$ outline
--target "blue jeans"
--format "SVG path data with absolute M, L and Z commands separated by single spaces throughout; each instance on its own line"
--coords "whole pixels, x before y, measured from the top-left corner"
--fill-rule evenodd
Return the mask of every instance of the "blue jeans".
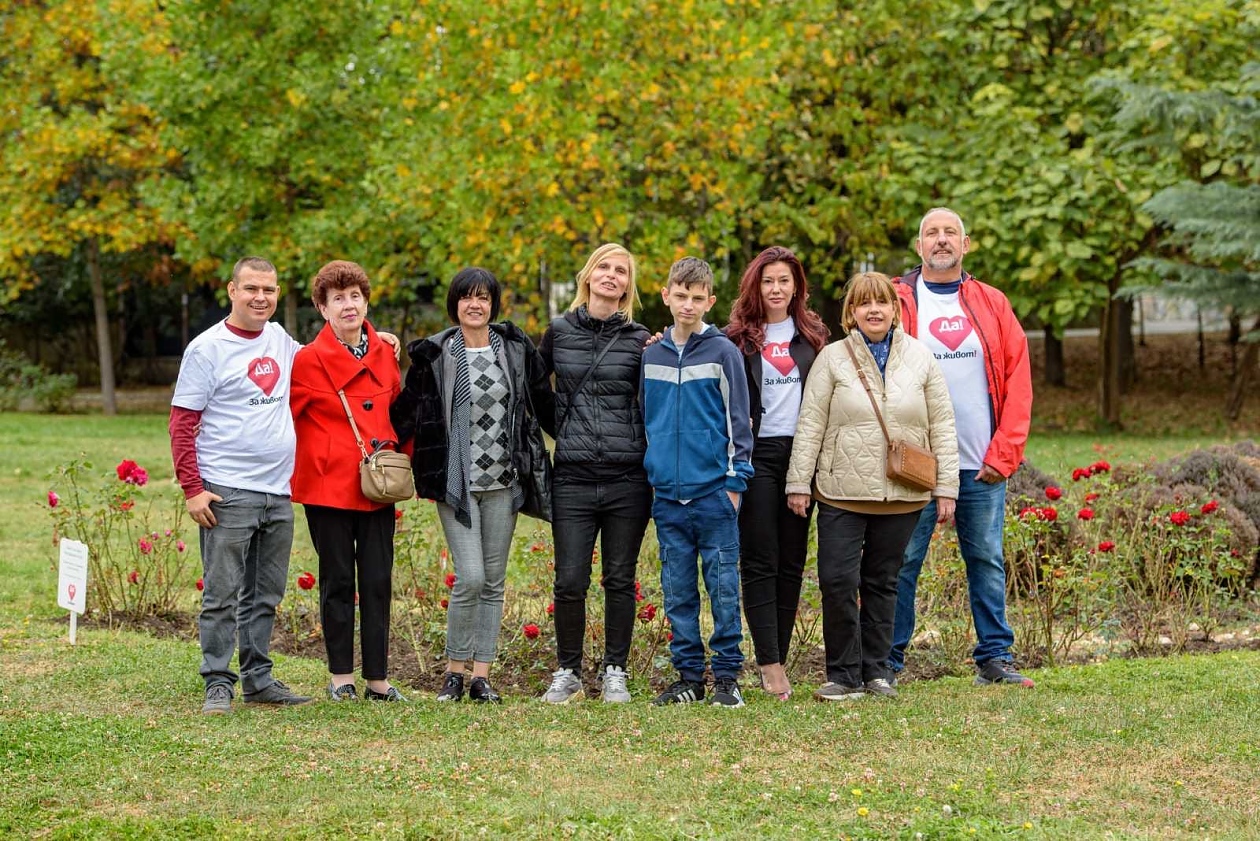
M 961 555 L 965 563 L 972 616 L 977 636 L 973 657 L 977 667 L 991 660 L 1010 661 L 1014 636 L 1005 616 L 1006 580 L 1003 549 L 1006 483 L 987 484 L 976 480 L 976 471 L 963 471 L 960 475 L 960 489 L 955 514 L 955 520 Z M 899 576 L 892 650 L 889 659 L 889 668 L 900 672 L 904 666 L 905 651 L 915 630 L 915 602 L 918 578 L 936 525 L 937 505 L 932 501 L 923 511 L 907 548 Z
M 723 489 L 684 504 L 657 496 L 652 508 L 661 557 L 661 576 L 666 615 L 673 635 L 670 645 L 672 663 L 683 679 L 699 682 L 704 679 L 705 653 L 700 624 L 700 598 L 696 559 L 698 555 L 713 618 L 714 630 L 708 641 L 714 678 L 737 677 L 743 666 L 738 567 L 739 551 L 738 515 Z
M 246 695 L 264 690 L 274 682 L 269 649 L 277 606 L 284 594 L 291 551 L 294 521 L 290 497 L 243 490 L 205 482 L 204 488 L 223 498 L 210 504 L 218 525 L 200 529 L 204 589 L 198 624 L 203 657 L 200 672 L 207 688 L 218 683 L 232 687 L 238 679 L 229 664 L 239 639 L 240 682 Z

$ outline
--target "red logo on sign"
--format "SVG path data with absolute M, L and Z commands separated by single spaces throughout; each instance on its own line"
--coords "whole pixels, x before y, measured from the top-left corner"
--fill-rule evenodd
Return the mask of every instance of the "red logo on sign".
M 248 376 L 265 394 L 269 397 L 279 380 L 280 375 L 278 363 L 270 357 L 252 359 L 249 364 Z
M 930 333 L 951 351 L 955 351 L 972 332 L 972 328 L 968 320 L 962 315 L 950 318 L 940 318 L 931 322 L 929 326 Z
M 789 346 L 791 342 L 782 342 L 778 343 L 767 343 L 763 349 L 763 358 L 784 376 L 789 375 L 795 364 L 790 355 Z
M 75 597 L 76 591 L 76 586 L 71 582 L 68 586 L 68 595 L 70 600 L 73 601 Z

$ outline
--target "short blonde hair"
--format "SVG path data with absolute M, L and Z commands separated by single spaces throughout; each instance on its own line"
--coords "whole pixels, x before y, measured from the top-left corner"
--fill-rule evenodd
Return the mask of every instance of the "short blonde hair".
M 852 332 L 856 326 L 854 311 L 857 306 L 871 302 L 893 304 L 893 311 L 891 329 L 900 326 L 900 307 L 897 295 L 891 280 L 887 275 L 877 272 L 864 272 L 855 275 L 848 281 L 842 307 L 842 326 L 846 333 Z
M 622 296 L 619 303 L 618 312 L 622 313 L 627 320 L 633 320 L 634 311 L 640 305 L 637 290 L 637 266 L 633 255 L 624 247 L 615 243 L 606 243 L 597 248 L 590 256 L 585 265 L 576 275 L 576 296 L 568 309 L 575 310 L 581 306 L 589 303 L 590 297 L 589 279 L 600 262 L 612 256 L 622 256 L 627 259 L 629 268 L 629 280 L 626 292 Z

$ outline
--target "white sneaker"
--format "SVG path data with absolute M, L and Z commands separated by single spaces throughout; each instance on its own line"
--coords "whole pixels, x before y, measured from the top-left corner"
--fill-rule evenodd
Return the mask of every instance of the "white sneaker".
M 560 669 L 553 673 L 553 679 L 549 687 L 542 697 L 545 702 L 556 704 L 564 704 L 582 695 L 583 691 L 581 680 L 577 677 L 572 669 Z
M 601 677 L 602 687 L 601 698 L 604 703 L 627 703 L 631 701 L 631 696 L 627 687 L 628 676 L 623 668 L 613 665 L 608 665 Z

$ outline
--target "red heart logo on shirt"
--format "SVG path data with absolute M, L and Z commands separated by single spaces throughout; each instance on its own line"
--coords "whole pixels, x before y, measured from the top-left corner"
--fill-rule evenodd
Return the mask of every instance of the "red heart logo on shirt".
M 962 315 L 951 317 L 942 317 L 931 322 L 929 326 L 930 333 L 951 351 L 955 351 L 972 332 L 972 327 L 966 317 Z
M 789 348 L 790 342 L 785 341 L 778 343 L 766 343 L 763 349 L 763 358 L 784 376 L 788 376 L 796 364 L 791 357 Z
M 263 357 L 250 360 L 247 376 L 252 381 L 263 391 L 265 395 L 270 396 L 280 377 L 279 365 L 275 360 L 269 357 Z

